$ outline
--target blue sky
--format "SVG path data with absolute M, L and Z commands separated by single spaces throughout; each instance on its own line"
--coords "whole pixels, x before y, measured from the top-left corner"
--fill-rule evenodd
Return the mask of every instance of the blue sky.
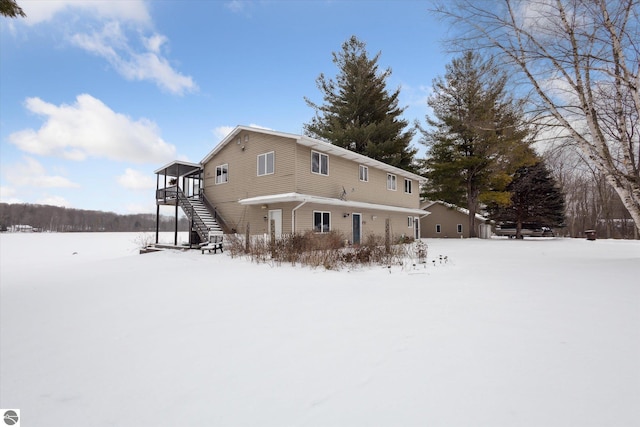
M 235 125 L 252 125 L 299 134 L 315 112 L 303 101 L 305 96 L 318 103 L 323 100 L 315 82 L 321 72 L 333 79 L 337 71 L 331 57 L 352 34 L 364 41 L 371 56 L 380 51 L 379 66 L 394 71 L 388 81 L 389 90 L 401 87 L 400 105 L 406 107 L 405 119 L 423 121 L 427 110 L 426 100 L 433 78 L 443 74 L 451 57 L 445 53 L 441 41 L 447 34 L 447 26 L 428 13 L 429 1 L 342 1 L 338 0 L 288 1 L 125 0 L 121 1 L 79 0 L 17 0 L 28 16 L 24 19 L 0 18 L 0 201 L 12 203 L 37 203 L 127 213 L 154 212 L 155 169 L 175 159 L 199 162 Z

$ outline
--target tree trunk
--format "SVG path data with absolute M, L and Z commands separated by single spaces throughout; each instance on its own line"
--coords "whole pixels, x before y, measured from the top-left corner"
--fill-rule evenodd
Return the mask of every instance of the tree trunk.
M 475 217 L 477 210 L 479 190 L 474 188 L 470 183 L 467 186 L 467 190 L 468 200 L 467 207 L 469 214 L 468 218 L 469 236 L 471 238 L 477 237 L 475 227 Z

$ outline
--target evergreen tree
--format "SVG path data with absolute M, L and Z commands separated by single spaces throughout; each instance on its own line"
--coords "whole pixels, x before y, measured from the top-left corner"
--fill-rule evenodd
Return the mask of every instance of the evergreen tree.
M 415 132 L 413 128 L 406 130 L 409 123 L 401 118 L 404 108 L 398 108 L 399 89 L 389 95 L 386 86 L 386 80 L 391 74 L 390 68 L 380 73 L 377 64 L 380 53 L 369 59 L 365 44 L 353 36 L 343 44 L 341 53 L 333 53 L 333 61 L 340 71 L 335 80 L 327 79 L 322 73 L 316 80 L 317 86 L 323 94 L 324 104 L 319 106 L 305 97 L 306 103 L 316 111 L 310 123 L 304 125 L 304 131 L 306 135 L 330 141 L 331 143 L 406 170 L 414 170 L 413 158 L 417 151 L 409 146 Z
M 428 98 L 428 104 L 433 110 L 433 117 L 426 116 L 430 130 L 421 129 L 423 136 L 422 142 L 429 148 L 423 164 L 427 183 L 423 196 L 433 200 L 441 200 L 461 206 L 466 206 L 469 212 L 469 235 L 475 238 L 475 215 L 481 203 L 495 202 L 508 203 L 508 195 L 504 190 L 516 168 L 533 160 L 534 154 L 530 146 L 532 133 L 525 123 L 520 103 L 514 101 L 506 92 L 507 78 L 505 73 L 498 70 L 493 60 L 486 61 L 476 53 L 469 51 L 447 65 L 445 76 L 436 78 L 433 85 L 434 93 Z
M 11 18 L 15 18 L 19 16 L 24 18 L 26 15 L 20 6 L 17 4 L 15 0 L 0 0 L 0 15 Z
M 511 193 L 510 204 L 506 206 L 493 205 L 489 208 L 491 219 L 501 222 L 511 222 L 516 224 L 516 238 L 522 238 L 521 231 L 524 223 L 534 223 L 540 226 L 555 227 L 563 225 L 565 218 L 565 199 L 556 182 L 542 161 L 534 165 L 521 167 L 516 172 L 513 179 L 506 189 Z

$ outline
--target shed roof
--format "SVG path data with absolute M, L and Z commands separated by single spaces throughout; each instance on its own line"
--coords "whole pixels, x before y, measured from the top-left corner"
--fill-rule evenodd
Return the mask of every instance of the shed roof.
M 458 206 L 453 204 L 442 201 L 426 201 L 421 204 L 421 209 L 426 210 L 430 207 L 436 204 L 440 204 L 446 207 L 457 211 L 460 213 L 469 216 L 469 210 Z M 489 219 L 479 214 L 475 214 L 475 218 L 479 220 L 488 223 Z
M 157 174 L 161 173 L 168 176 L 178 177 L 190 174 L 201 169 L 201 165 L 200 164 L 176 160 L 161 167 L 153 173 Z

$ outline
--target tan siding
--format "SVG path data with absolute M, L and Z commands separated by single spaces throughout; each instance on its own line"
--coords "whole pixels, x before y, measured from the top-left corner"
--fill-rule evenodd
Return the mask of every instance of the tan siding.
M 397 175 L 397 191 L 387 190 L 387 172 L 372 167 L 368 167 L 369 177 L 369 182 L 363 182 L 359 180 L 359 169 L 360 163 L 335 156 L 329 155 L 329 175 L 327 176 L 311 173 L 311 155 L 312 149 L 304 146 L 296 146 L 297 174 L 297 185 L 296 189 L 298 193 L 315 195 L 324 197 L 339 198 L 346 190 L 346 200 L 389 205 L 411 208 L 419 208 L 419 185 L 418 181 L 412 181 L 412 194 L 404 194 L 404 177 Z
M 384 236 L 386 219 L 390 218 L 390 230 L 393 241 L 397 241 L 401 236 L 413 236 L 413 228 L 407 227 L 407 219 L 408 215 L 395 213 L 391 214 L 389 212 L 372 210 L 352 210 L 349 208 L 311 204 L 307 204 L 296 211 L 296 231 L 301 232 L 313 229 L 313 212 L 318 211 L 331 212 L 331 230 L 342 232 L 346 240 L 352 240 L 352 214 L 357 213 L 361 214 L 362 221 L 361 234 L 363 241 L 370 235 L 380 236 Z M 350 215 L 345 217 L 345 212 Z
M 245 233 L 247 223 L 251 228 L 251 234 L 267 233 L 268 223 L 264 218 L 270 209 L 282 209 L 283 216 L 282 233 L 291 233 L 292 211 L 300 203 L 283 203 L 266 206 L 245 206 L 237 203 L 240 199 L 293 192 L 331 198 L 340 198 L 345 188 L 346 200 L 411 208 L 419 208 L 419 196 L 418 181 L 412 181 L 413 194 L 404 194 L 404 177 L 397 175 L 397 191 L 387 191 L 387 172 L 368 166 L 369 182 L 359 181 L 359 163 L 329 154 L 329 176 L 324 176 L 311 173 L 311 149 L 296 143 L 294 139 L 244 130 L 235 139 L 219 150 L 204 166 L 204 192 L 227 224 L 239 233 Z M 384 235 L 385 218 L 392 218 L 392 232 L 393 236 L 412 235 L 412 229 L 407 226 L 407 214 L 355 210 L 362 215 L 362 233 L 363 239 L 369 234 Z M 351 217 L 344 217 L 345 213 L 352 213 L 351 208 L 314 206 L 309 204 L 301 207 L 296 213 L 296 232 L 313 229 L 313 210 L 332 211 L 332 227 L 351 237 Z M 257 177 L 257 156 L 271 151 L 275 152 L 275 174 Z M 228 164 L 229 183 L 215 184 L 216 166 Z
M 427 238 L 460 238 L 461 236 L 465 238 L 469 237 L 468 222 L 468 215 L 465 214 L 453 208 L 448 207 L 437 202 L 426 210 L 432 213 L 421 220 L 421 236 Z M 463 233 L 457 233 L 457 224 L 462 224 Z M 436 234 L 436 225 L 441 224 L 441 232 Z M 480 221 L 476 221 L 478 224 Z
M 286 193 L 294 191 L 294 176 L 295 170 L 293 166 L 295 149 L 295 140 L 246 131 L 239 134 L 239 144 L 234 141 L 222 148 L 219 153 L 204 166 L 204 190 L 207 197 L 216 207 L 226 222 L 235 227 L 243 228 L 251 208 L 237 204 L 240 199 L 270 194 Z M 272 151 L 275 155 L 275 167 L 274 174 L 261 176 L 257 176 L 257 165 L 258 155 Z M 224 184 L 215 184 L 216 165 L 229 164 L 229 182 Z M 259 212 L 254 216 L 258 218 Z M 249 140 L 244 140 L 247 135 Z

